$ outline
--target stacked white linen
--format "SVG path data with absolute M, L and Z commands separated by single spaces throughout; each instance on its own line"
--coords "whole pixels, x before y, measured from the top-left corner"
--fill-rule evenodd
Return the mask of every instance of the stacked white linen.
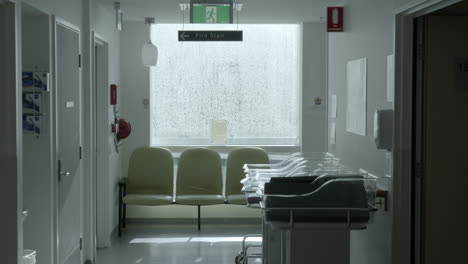
M 339 161 L 333 154 L 320 152 L 319 153 L 313 152 L 315 153 L 293 153 L 279 163 L 273 164 L 244 164 L 244 170 L 246 177 L 241 182 L 243 185 L 242 191 L 245 193 L 253 193 L 260 192 L 265 183 L 269 182 L 272 177 L 295 177 L 309 175 L 314 175 L 338 171 L 342 172 L 347 169 L 340 165 Z

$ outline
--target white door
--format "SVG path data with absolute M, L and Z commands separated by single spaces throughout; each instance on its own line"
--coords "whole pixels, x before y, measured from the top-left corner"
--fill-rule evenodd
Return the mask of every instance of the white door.
M 420 263 L 429 264 L 452 263 L 468 263 L 467 257 L 468 247 L 467 237 L 468 233 L 468 212 L 467 208 L 468 196 L 468 58 L 468 17 L 458 16 L 430 16 L 424 18 L 420 39 L 421 48 L 419 53 L 422 60 L 418 64 L 422 78 L 417 94 L 420 112 L 417 116 L 419 131 L 416 135 L 416 140 L 420 142 L 420 185 L 419 194 L 420 202 L 415 205 L 419 211 L 419 218 L 415 221 L 420 233 L 417 237 L 419 244 L 419 252 L 415 253 L 421 256 Z
M 64 23 L 58 22 L 56 25 L 56 105 L 57 160 L 58 198 L 57 206 L 58 204 L 58 264 L 81 264 L 81 241 L 82 232 L 81 221 L 82 217 L 81 198 L 81 155 L 80 144 L 81 140 L 80 111 L 80 64 L 79 60 L 80 48 L 80 38 L 79 31 L 73 27 Z

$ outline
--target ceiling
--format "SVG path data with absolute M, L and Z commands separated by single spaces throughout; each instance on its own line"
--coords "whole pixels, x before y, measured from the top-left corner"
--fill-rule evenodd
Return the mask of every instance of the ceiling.
M 261 24 L 273 24 L 311 22 L 321 21 L 321 17 L 326 17 L 326 6 L 342 6 L 343 0 L 238 0 L 233 1 L 243 4 L 243 8 L 239 15 L 239 23 L 250 24 L 256 23 Z M 156 17 L 156 23 L 182 23 L 182 13 L 179 8 L 179 3 L 188 3 L 190 0 L 97 0 L 106 6 L 112 6 L 114 1 L 120 1 L 122 10 L 124 11 L 124 20 L 130 20 L 143 21 L 143 17 Z M 188 13 L 185 13 L 186 21 L 188 20 Z
M 468 0 L 464 0 L 464 1 L 457 3 L 441 10 L 437 11 L 434 13 L 432 14 L 443 15 L 468 15 Z

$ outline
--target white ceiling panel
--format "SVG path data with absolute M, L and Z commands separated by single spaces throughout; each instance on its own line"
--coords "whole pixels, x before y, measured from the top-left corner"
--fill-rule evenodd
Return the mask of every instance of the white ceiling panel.
M 243 4 L 243 8 L 239 15 L 239 23 L 260 23 L 275 24 L 290 23 L 313 22 L 320 21 L 321 17 L 326 17 L 326 6 L 341 6 L 343 1 L 331 0 L 243 0 L 235 1 Z M 143 21 L 143 17 L 155 17 L 157 23 L 182 23 L 182 13 L 179 7 L 179 3 L 188 3 L 188 0 L 120 0 L 122 10 L 124 11 L 124 20 L 134 20 Z M 97 0 L 105 5 L 110 6 L 117 0 Z M 189 13 L 186 13 L 186 20 L 187 22 Z

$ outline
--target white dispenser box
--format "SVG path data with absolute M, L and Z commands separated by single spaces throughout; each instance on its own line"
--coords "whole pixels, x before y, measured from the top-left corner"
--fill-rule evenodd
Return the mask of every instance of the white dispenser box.
M 381 149 L 392 150 L 393 144 L 393 117 L 394 113 L 392 109 L 388 109 L 384 110 L 377 110 L 374 115 L 374 140 L 376 144 L 377 149 Z

